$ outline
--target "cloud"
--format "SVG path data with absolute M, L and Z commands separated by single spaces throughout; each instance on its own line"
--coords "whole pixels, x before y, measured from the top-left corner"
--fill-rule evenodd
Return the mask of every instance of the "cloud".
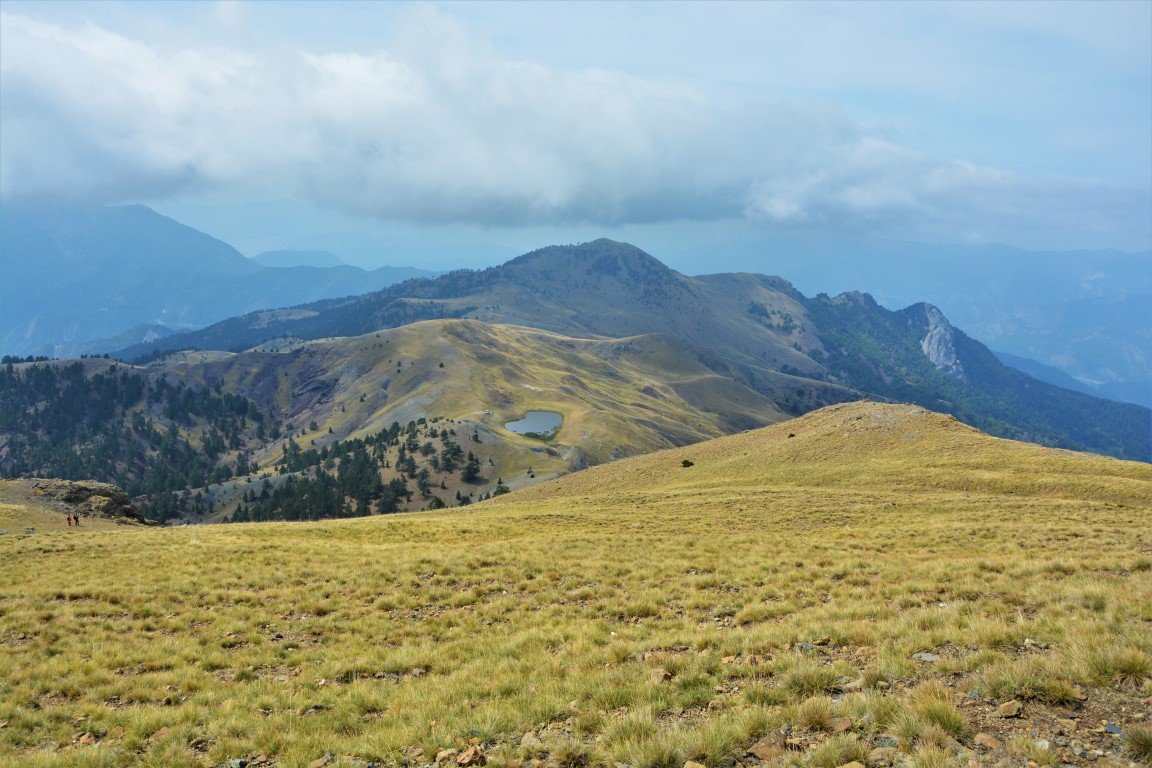
M 968 238 L 1006 226 L 1040 227 L 1053 220 L 1113 231 L 1147 230 L 1148 191 L 1067 179 L 1032 178 L 918 152 L 867 130 L 832 103 L 719 95 L 694 85 L 596 69 L 568 70 L 504 58 L 447 13 L 425 8 L 418 12 L 377 52 L 242 51 L 205 47 L 165 51 L 90 23 L 72 28 L 9 12 L 0 21 L 0 193 L 6 199 L 47 195 L 108 202 L 159 197 L 198 190 L 250 188 L 302 196 L 326 207 L 388 220 L 505 225 L 576 223 L 618 224 L 674 220 L 747 217 L 776 225 L 881 229 L 938 226 Z

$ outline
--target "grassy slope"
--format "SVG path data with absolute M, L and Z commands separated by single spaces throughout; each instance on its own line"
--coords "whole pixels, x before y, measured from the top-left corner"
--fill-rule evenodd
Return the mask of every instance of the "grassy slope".
M 25 529 L 34 528 L 38 534 L 48 531 L 64 531 L 70 534 L 98 530 L 116 530 L 125 527 L 115 521 L 92 516 L 86 516 L 80 529 L 69 527 L 66 519 L 69 509 L 46 500 L 23 481 L 0 479 L 0 530 L 6 530 L 9 536 L 22 535 Z
M 829 768 L 860 758 L 888 737 L 919 766 L 1033 761 L 1078 764 L 1060 728 L 1121 760 L 1122 739 L 1092 732 L 1102 718 L 1133 732 L 1150 691 L 1152 598 L 1151 467 L 988 438 L 949 419 L 909 407 L 860 403 L 829 409 L 775 427 L 602 466 L 464 510 L 337 522 L 55 534 L 0 543 L 0 718 L 0 764 L 25 766 L 202 765 L 262 753 L 283 766 L 305 766 L 327 753 L 426 765 L 441 750 L 480 741 L 491 766 L 541 756 L 550 765 L 680 766 L 689 758 L 726 766 L 759 739 L 790 725 L 795 747 L 770 759 Z M 1000 701 L 1023 700 L 1023 719 L 995 718 Z M 1002 745 L 992 750 L 974 745 L 977 731 L 995 735 Z M 836 716 L 850 718 L 846 733 L 830 734 Z M 1077 724 L 1057 723 L 1073 707 L 1081 707 Z M 911 658 L 921 650 L 938 655 L 934 663 Z M 836 693 L 856 679 L 861 691 Z
M 461 444 L 481 456 L 492 488 L 499 476 L 515 487 L 530 482 L 529 468 L 542 477 L 588 463 L 695 442 L 786 418 L 764 397 L 706 364 L 700 350 L 675 339 L 652 335 L 618 339 L 575 339 L 540 330 L 462 320 L 436 320 L 357 337 L 310 342 L 289 352 L 190 353 L 164 365 L 164 370 L 185 380 L 224 382 L 225 388 L 267 405 L 305 434 L 296 438 L 305 447 L 373 433 L 395 422 L 440 416 L 462 423 Z M 563 429 L 547 444 L 506 431 L 502 426 L 530 409 L 554 410 L 564 415 Z M 280 454 L 281 440 L 254 455 L 263 464 Z M 482 432 L 483 445 L 466 440 L 474 428 Z M 459 486 L 451 485 L 446 493 L 450 497 Z

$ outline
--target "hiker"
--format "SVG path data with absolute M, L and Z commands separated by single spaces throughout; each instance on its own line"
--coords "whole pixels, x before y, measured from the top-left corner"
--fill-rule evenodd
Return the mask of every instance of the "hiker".
M 67 513 L 67 523 L 68 527 L 71 527 L 72 523 L 72 517 L 71 513 Z
M 79 515 L 74 513 L 73 517 L 74 525 L 79 528 L 80 524 Z

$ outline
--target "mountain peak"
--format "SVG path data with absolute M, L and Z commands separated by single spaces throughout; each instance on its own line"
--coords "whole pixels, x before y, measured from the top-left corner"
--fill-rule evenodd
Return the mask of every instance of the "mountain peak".
M 649 282 L 666 280 L 677 274 L 657 259 L 634 245 L 605 238 L 578 244 L 549 246 L 527 253 L 507 263 L 504 268 L 516 271 L 530 270 L 555 276 L 557 272 L 568 272 L 585 277 L 605 277 L 618 280 L 628 278 L 637 281 Z

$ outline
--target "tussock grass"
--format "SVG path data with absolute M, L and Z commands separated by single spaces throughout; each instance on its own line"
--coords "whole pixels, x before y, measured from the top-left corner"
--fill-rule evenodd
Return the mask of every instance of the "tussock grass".
M 1152 765 L 1152 727 L 1130 726 L 1125 733 L 1125 750 L 1135 759 Z
M 821 767 L 859 759 L 879 737 L 894 738 L 910 766 L 956 765 L 956 748 L 993 717 L 995 695 L 1066 707 L 1074 685 L 1095 702 L 1147 697 L 1152 571 L 1131 567 L 1152 548 L 1148 524 L 1152 468 L 998 441 L 914 410 L 858 405 L 692 448 L 692 474 L 679 466 L 687 448 L 606 466 L 461 510 L 334 522 L 49 533 L 0 543 L 0 766 L 203 766 L 264 753 L 285 768 L 300 768 L 329 753 L 400 765 L 430 765 L 438 751 L 480 741 L 494 766 L 539 759 L 551 766 L 732 766 L 757 739 L 786 730 L 804 742 L 781 759 Z M 1148 733 L 1124 724 L 1129 754 L 1139 755 Z M 1022 733 L 1051 724 L 1045 721 L 994 721 Z M 1104 595 L 1104 609 L 1082 599 L 1088 590 Z M 976 705 L 960 705 L 964 692 L 979 689 Z M 834 731 L 838 717 L 853 721 L 847 733 Z M 936 654 L 936 663 L 912 658 L 920 651 Z

